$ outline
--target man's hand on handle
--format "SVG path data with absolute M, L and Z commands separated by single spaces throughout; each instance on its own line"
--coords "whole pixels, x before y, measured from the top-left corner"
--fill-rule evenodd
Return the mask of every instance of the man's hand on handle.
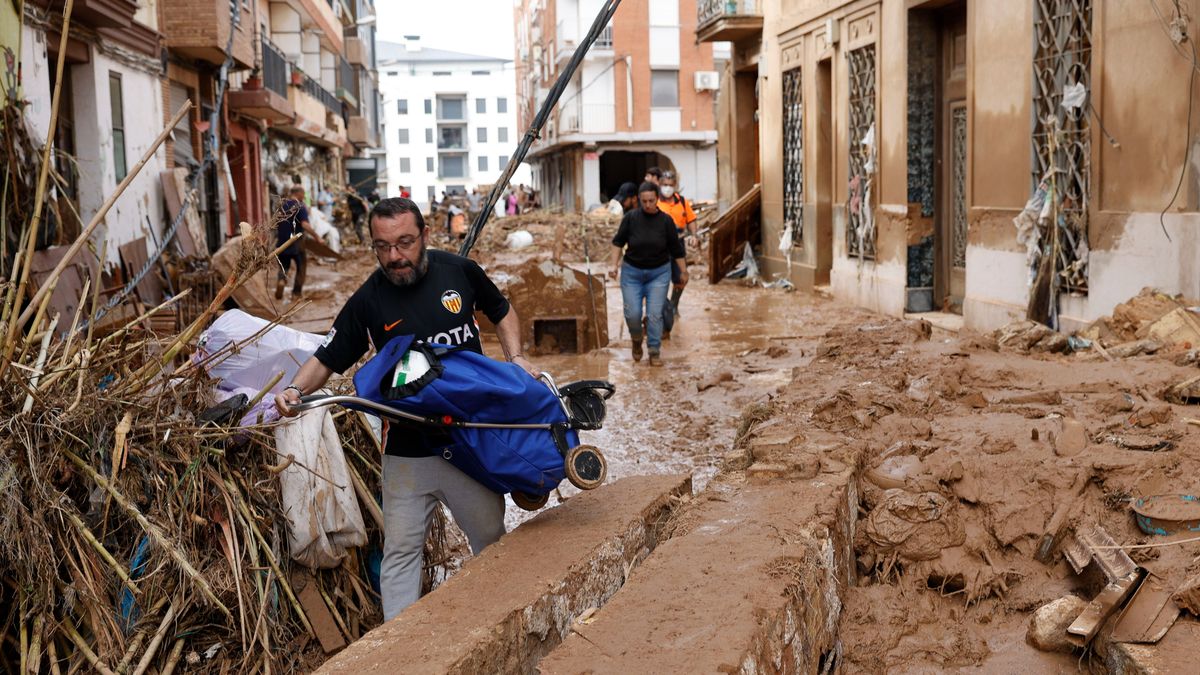
M 528 373 L 531 377 L 538 378 L 541 374 L 528 359 L 523 354 L 512 357 L 510 361 L 512 363 L 518 365 Z
M 280 415 L 286 417 L 293 417 L 300 414 L 292 407 L 299 404 L 301 395 L 297 388 L 293 387 L 289 387 L 274 396 L 275 406 Z

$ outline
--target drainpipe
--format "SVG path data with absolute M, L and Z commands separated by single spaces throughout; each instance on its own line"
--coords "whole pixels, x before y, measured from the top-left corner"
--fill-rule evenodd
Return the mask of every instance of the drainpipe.
M 632 56 L 626 55 L 624 59 L 626 67 L 627 93 L 627 127 L 632 130 L 633 118 L 633 105 L 632 68 Z

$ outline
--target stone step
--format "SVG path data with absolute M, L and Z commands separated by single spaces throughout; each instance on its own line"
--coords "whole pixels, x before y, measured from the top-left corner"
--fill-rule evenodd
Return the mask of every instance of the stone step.
M 375 629 L 324 664 L 318 673 L 481 673 L 528 672 L 567 635 L 574 620 L 586 610 L 603 605 L 621 587 L 630 571 L 658 546 L 666 521 L 691 491 L 691 476 L 632 476 L 575 496 L 525 523 L 469 561 L 454 577 L 391 621 Z
M 839 587 L 852 583 L 852 527 L 858 508 L 852 469 L 839 465 L 809 479 L 784 478 L 710 487 L 688 511 L 680 514 L 680 527 L 630 578 L 625 585 L 601 610 L 577 623 L 571 635 L 538 665 L 542 674 L 608 673 L 831 672 L 838 659 Z

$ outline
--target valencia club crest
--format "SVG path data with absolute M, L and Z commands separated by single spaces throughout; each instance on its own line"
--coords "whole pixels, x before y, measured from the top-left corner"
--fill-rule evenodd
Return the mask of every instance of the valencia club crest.
M 441 303 L 447 310 L 453 314 L 459 313 L 462 309 L 462 299 L 460 294 L 454 290 L 446 290 L 441 297 Z

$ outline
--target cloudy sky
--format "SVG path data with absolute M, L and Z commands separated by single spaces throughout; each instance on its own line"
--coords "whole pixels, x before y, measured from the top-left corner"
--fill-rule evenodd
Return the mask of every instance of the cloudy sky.
M 378 39 L 398 43 L 405 35 L 418 34 L 424 46 L 509 59 L 513 59 L 513 0 L 376 0 Z

